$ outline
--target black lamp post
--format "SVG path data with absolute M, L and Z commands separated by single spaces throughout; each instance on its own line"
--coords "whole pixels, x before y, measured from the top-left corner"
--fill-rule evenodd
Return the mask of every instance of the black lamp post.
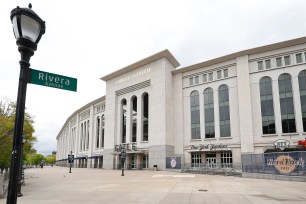
M 21 188 L 24 171 L 23 170 L 23 147 L 26 141 L 26 139 L 23 135 L 22 140 L 21 156 L 20 163 L 19 174 L 18 183 L 18 187 L 17 196 L 20 197 L 24 195 L 21 192 Z
M 122 172 L 121 176 L 124 176 L 124 165 L 126 157 L 126 152 L 124 148 L 122 148 L 121 151 L 121 156 L 120 154 L 121 160 L 121 168 Z
M 10 176 L 9 180 L 7 200 L 7 204 L 15 204 L 17 201 L 17 197 L 18 179 L 20 166 L 22 143 L 22 138 L 24 119 L 24 115 L 26 95 L 27 84 L 29 76 L 30 58 L 34 55 L 34 51 L 36 51 L 38 43 L 42 36 L 45 32 L 45 23 L 31 8 L 31 4 L 29 4 L 29 8 L 22 8 L 18 7 L 12 10 L 10 16 L 12 23 L 18 49 L 21 55 L 20 66 L 20 73 L 18 90 L 16 110 L 15 124 L 14 131 L 13 146 L 11 159 Z

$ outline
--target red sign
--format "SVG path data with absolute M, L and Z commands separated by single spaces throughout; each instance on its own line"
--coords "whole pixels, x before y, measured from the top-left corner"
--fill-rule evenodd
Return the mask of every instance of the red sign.
M 298 143 L 298 145 L 302 145 L 305 149 L 306 147 L 306 140 L 299 140 Z

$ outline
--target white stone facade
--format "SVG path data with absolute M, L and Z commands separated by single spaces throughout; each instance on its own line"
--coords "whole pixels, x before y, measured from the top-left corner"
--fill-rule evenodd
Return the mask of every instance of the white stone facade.
M 120 145 L 128 144 L 130 148 L 127 151 L 126 165 L 127 169 L 152 169 L 155 164 L 158 169 L 166 170 L 166 158 L 180 158 L 181 168 L 185 165 L 195 166 L 199 163 L 204 164 L 218 163 L 225 164 L 241 164 L 241 154 L 248 153 L 261 153 L 272 147 L 273 142 L 279 139 L 286 139 L 293 145 L 306 136 L 303 126 L 299 81 L 299 74 L 306 69 L 306 37 L 247 50 L 225 56 L 190 66 L 178 69 L 179 64 L 168 50 L 163 51 L 101 78 L 106 84 L 106 95 L 86 105 L 73 113 L 63 126 L 57 137 L 57 159 L 59 163 L 66 163 L 67 157 L 71 150 L 76 159 L 75 167 L 90 167 L 112 169 L 120 168 L 120 155 L 116 148 Z M 288 73 L 291 77 L 295 124 L 296 131 L 287 133 L 283 133 L 279 88 L 279 76 L 284 73 Z M 260 80 L 264 77 L 272 78 L 272 84 L 275 133 L 271 134 L 264 134 L 263 129 L 260 88 Z M 228 98 L 225 102 L 221 100 L 220 88 L 227 87 Z M 208 103 L 204 95 L 204 90 L 212 90 L 211 96 L 213 100 Z M 195 106 L 191 102 L 191 93 L 198 93 L 198 102 Z M 191 110 L 200 117 L 197 123 L 193 122 Z M 204 114 L 209 107 L 214 117 Z M 280 67 L 276 62 L 280 57 L 283 63 Z M 209 137 L 206 130 L 209 127 L 213 129 Z M 148 128 L 147 135 L 145 124 L 148 119 Z M 225 120 L 223 115 L 223 111 L 229 117 Z M 145 94 L 148 99 L 148 103 L 144 100 Z M 196 127 L 194 133 L 192 133 L 192 127 Z M 288 55 L 290 60 L 288 64 Z

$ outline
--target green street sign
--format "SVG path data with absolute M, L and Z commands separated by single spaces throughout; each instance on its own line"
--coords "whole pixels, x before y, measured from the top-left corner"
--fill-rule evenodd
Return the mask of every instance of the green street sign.
M 78 79 L 69 77 L 51 73 L 46 72 L 38 70 L 33 69 L 29 69 L 28 83 L 40 85 L 49 87 L 67 90 L 72 91 L 77 91 L 77 80 Z

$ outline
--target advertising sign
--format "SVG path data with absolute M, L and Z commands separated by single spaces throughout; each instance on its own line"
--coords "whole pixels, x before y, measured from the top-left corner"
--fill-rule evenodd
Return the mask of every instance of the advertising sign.
M 181 169 L 181 157 L 167 157 L 166 160 L 166 168 L 169 169 Z
M 73 163 L 74 161 L 74 155 L 68 155 L 68 163 Z
M 287 140 L 283 139 L 278 139 L 280 140 L 276 140 L 273 144 L 275 148 L 280 148 L 278 149 L 284 150 L 285 148 L 289 148 L 290 144 L 291 143 Z

